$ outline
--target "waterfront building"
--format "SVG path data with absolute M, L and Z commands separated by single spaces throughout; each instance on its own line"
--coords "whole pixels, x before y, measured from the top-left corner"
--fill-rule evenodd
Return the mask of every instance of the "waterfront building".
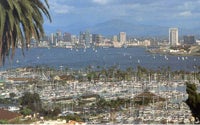
M 114 35 L 112 39 L 113 42 L 117 42 L 118 40 L 117 35 Z
M 77 39 L 76 35 L 71 35 L 71 41 L 73 44 L 78 43 L 78 37 Z
M 35 44 L 35 42 L 30 46 L 33 47 L 37 47 L 35 46 L 42 47 L 48 47 L 50 43 L 49 44 L 50 39 L 49 41 L 49 36 L 45 36 L 41 38 L 38 44 L 37 41 Z
M 84 31 L 86 32 L 80 32 L 79 41 L 79 43 L 83 45 L 88 48 L 90 47 L 91 40 L 91 36 L 89 31 Z
M 66 32 L 63 34 L 63 40 L 66 42 L 71 42 L 72 41 L 71 38 L 71 34 Z
M 37 47 L 38 43 L 34 37 L 33 36 L 30 40 L 30 44 L 27 46 L 32 47 Z M 46 37 L 47 36 L 43 37 L 46 38 Z
M 146 40 L 139 42 L 139 45 L 142 46 L 150 46 L 151 45 L 151 41 L 149 40 Z
M 177 46 L 178 44 L 178 28 L 169 28 L 169 42 L 171 46 Z
M 198 45 L 200 45 L 200 40 L 198 38 L 196 41 L 197 46 Z
M 185 44 L 189 45 L 196 44 L 195 36 L 193 35 L 187 35 L 183 36 L 184 45 Z
M 52 37 L 50 39 L 52 40 L 50 41 L 52 45 L 55 43 L 54 38 L 54 34 L 52 32 L 50 37 Z
M 99 34 L 92 34 L 92 42 L 94 45 L 99 44 L 103 41 L 103 36 Z
M 120 32 L 119 35 L 119 41 L 122 45 L 123 44 L 126 42 L 126 32 Z
M 58 41 L 63 40 L 62 36 L 62 32 L 58 30 L 56 33 L 57 42 Z
M 45 41 L 40 41 L 37 46 L 40 47 L 49 47 L 49 42 L 44 40 Z

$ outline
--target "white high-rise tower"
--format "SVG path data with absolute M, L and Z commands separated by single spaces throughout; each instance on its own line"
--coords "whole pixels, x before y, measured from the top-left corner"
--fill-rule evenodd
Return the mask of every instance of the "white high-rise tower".
M 170 45 L 175 46 L 179 44 L 178 41 L 178 28 L 169 28 L 169 41 Z
M 119 42 L 123 44 L 126 42 L 126 32 L 120 32 L 119 35 Z

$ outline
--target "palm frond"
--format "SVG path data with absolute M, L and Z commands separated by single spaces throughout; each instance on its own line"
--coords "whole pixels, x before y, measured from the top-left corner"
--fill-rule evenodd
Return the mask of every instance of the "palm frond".
M 10 55 L 10 49 L 12 49 L 12 53 L 11 55 L 12 59 L 15 53 L 15 49 L 18 44 L 21 44 L 22 48 L 22 53 L 24 54 L 23 48 L 25 47 L 28 48 L 30 41 L 31 37 L 34 36 L 38 41 L 44 34 L 43 24 L 44 22 L 43 15 L 45 15 L 50 21 L 51 23 L 51 17 L 48 11 L 49 7 L 48 2 L 47 0 L 42 1 L 40 0 L 0 0 L 0 52 L 0 62 L 5 62 L 5 57 Z

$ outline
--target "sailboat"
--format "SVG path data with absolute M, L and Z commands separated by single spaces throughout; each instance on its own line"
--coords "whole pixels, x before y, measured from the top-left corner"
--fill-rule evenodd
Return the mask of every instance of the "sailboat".
M 165 54 L 165 59 L 168 60 L 168 58 Z
M 188 58 L 186 55 L 185 59 L 187 60 Z
M 17 58 L 16 63 L 19 63 L 19 60 Z
M 84 48 L 84 52 L 86 52 L 86 48 Z

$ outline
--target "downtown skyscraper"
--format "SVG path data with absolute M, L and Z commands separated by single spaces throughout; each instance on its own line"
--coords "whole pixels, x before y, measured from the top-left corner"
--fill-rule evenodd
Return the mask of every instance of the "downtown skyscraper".
M 126 42 L 126 32 L 120 32 L 119 35 L 119 42 L 123 44 Z
M 172 46 L 177 46 L 179 44 L 178 41 L 178 36 L 179 38 L 178 33 L 178 28 L 169 28 L 169 44 Z

